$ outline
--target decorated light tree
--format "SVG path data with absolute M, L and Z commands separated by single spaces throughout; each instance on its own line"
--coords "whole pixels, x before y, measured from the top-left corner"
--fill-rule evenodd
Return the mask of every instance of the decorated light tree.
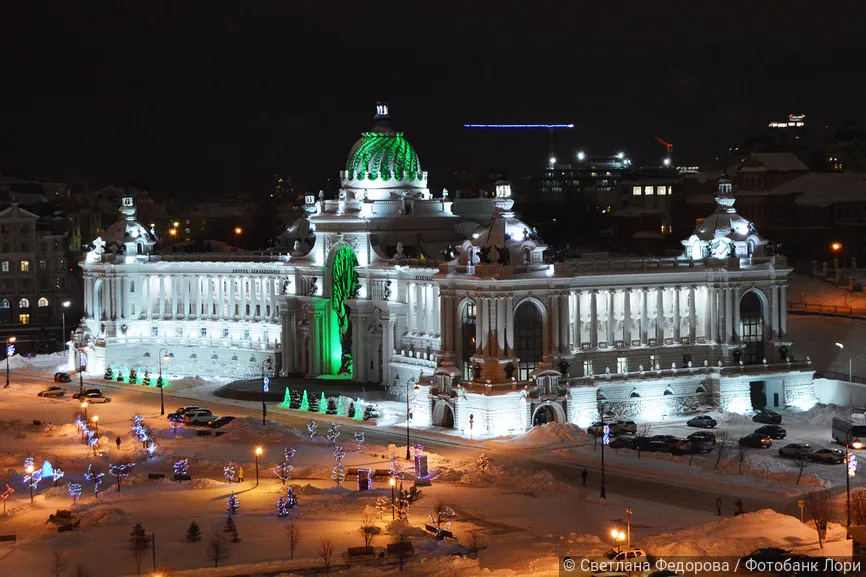
M 437 531 L 447 530 L 450 526 L 450 520 L 456 516 L 455 512 L 443 502 L 439 501 L 433 509 L 433 514 L 429 515 L 430 520 Z
M 364 410 L 360 398 L 357 398 L 354 404 L 355 409 L 354 414 L 352 418 L 359 421 L 363 420 Z
M 148 454 L 148 458 L 153 457 L 156 452 L 158 448 L 158 446 L 155 442 L 155 441 L 151 439 L 148 444 L 146 450 Z
M 182 458 L 175 462 L 173 466 L 173 469 L 175 477 L 182 477 L 188 475 L 189 462 L 189 458 Z
M 147 428 L 143 423 L 145 418 L 138 414 L 137 414 L 132 417 L 132 423 L 131 428 L 132 432 L 142 444 L 142 448 L 147 447 L 147 442 L 150 438 L 149 432 Z
M 309 411 L 310 409 L 307 391 L 305 390 L 304 389 L 303 395 L 300 406 L 299 405 L 299 410 L 304 411 Z
M 285 408 L 290 408 L 291 404 L 291 392 L 289 388 L 287 387 L 284 392 L 284 398 L 282 404 Z
M 224 472 L 224 476 L 230 484 L 233 482 L 235 475 L 235 470 L 231 461 L 223 468 Z
M 404 479 L 404 469 L 402 464 L 399 458 L 395 455 L 391 455 L 390 459 L 389 476 L 398 479 Z
M 88 468 L 84 476 L 86 480 L 93 482 L 94 486 L 94 497 L 98 499 L 99 489 L 103 479 L 104 473 L 93 473 L 91 469 L 91 465 L 88 465 Z
M 311 441 L 313 440 L 316 432 L 317 426 L 316 422 L 315 421 L 311 421 L 308 425 L 307 427 L 309 435 Z
M 122 464 L 109 464 L 109 473 L 116 478 L 117 491 L 120 492 L 121 488 L 122 480 L 128 476 L 135 465 L 134 463 L 126 463 Z
M 6 514 L 6 502 L 9 496 L 15 492 L 14 488 L 11 487 L 7 484 L 5 484 L 5 489 L 3 493 L 0 493 L 0 498 L 2 498 L 3 504 L 3 513 Z
M 326 398 L 324 392 L 322 392 L 320 398 L 318 405 L 318 411 L 316 411 L 320 414 L 326 414 L 328 405 L 327 399 Z
M 233 491 L 226 501 L 226 509 L 232 516 L 238 512 L 240 505 L 240 501 Z
M 224 533 L 232 533 L 236 532 L 236 526 L 231 512 L 229 512 L 226 521 L 224 525 Z
M 365 440 L 365 436 L 363 431 L 356 431 L 354 434 L 354 440 L 357 445 L 357 452 L 361 452 L 362 446 Z
M 288 502 L 286 496 L 281 494 L 278 498 L 276 505 L 276 512 L 278 517 L 284 517 L 288 516 L 289 512 Z
M 298 503 L 297 498 L 293 491 L 293 487 L 289 486 L 286 492 L 286 500 L 288 509 L 293 509 L 297 508 Z
M 335 446 L 338 438 L 340 434 L 340 426 L 336 423 L 331 423 L 328 428 L 327 435 L 327 439 L 330 446 Z
M 78 498 L 80 497 L 82 489 L 81 485 L 77 483 L 70 483 L 67 487 L 68 493 L 72 497 L 73 501 L 73 507 L 76 503 Z
M 284 487 L 289 479 L 290 481 L 293 468 L 293 466 L 285 461 L 281 461 L 273 470 L 274 474 L 280 479 Z
M 340 396 L 338 397 L 336 413 L 339 416 L 344 416 L 345 409 L 344 404 L 343 398 L 344 397 Z
M 172 433 L 176 436 L 178 428 L 182 426 L 182 417 L 175 414 L 170 416 L 168 420 L 172 428 Z
M 483 474 L 487 473 L 490 467 L 490 459 L 483 452 L 478 458 L 476 462 L 476 467 L 479 473 Z
M 332 470 L 331 478 L 335 480 L 339 486 L 345 478 L 345 471 L 342 462 L 345 456 L 343 448 L 338 446 L 335 450 L 334 455 L 336 463 Z

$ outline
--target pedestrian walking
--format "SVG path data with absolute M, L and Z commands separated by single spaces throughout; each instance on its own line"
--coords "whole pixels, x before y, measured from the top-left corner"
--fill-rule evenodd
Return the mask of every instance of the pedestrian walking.
M 239 483 L 242 483 L 244 479 L 244 471 L 242 466 L 240 466 L 237 474 Z
M 588 470 L 584 468 L 582 472 L 581 473 L 582 482 L 582 486 L 585 487 L 587 486 Z
M 116 444 L 117 450 L 120 450 L 121 446 L 121 440 L 119 436 L 116 439 Z
M 717 515 L 720 516 L 722 515 L 722 506 L 723 504 L 722 499 L 719 495 L 716 500 Z
M 742 514 L 744 514 L 744 510 L 742 501 L 739 498 L 735 503 L 735 509 L 734 516 L 738 516 Z

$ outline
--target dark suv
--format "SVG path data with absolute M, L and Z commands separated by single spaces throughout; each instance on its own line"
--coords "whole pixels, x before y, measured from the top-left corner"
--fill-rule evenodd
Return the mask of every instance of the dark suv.
M 786 430 L 782 426 L 773 424 L 774 425 L 765 425 L 755 429 L 754 433 L 769 436 L 770 438 L 775 440 L 780 439 L 784 439 L 786 436 Z
M 782 420 L 781 415 L 773 411 L 769 410 L 761 410 L 754 415 L 752 419 L 755 422 L 766 424 L 781 424 Z

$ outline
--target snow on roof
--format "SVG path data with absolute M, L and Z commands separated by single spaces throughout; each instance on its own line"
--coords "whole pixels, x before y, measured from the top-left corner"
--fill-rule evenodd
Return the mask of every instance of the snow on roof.
M 760 163 L 764 169 L 774 171 L 800 171 L 804 172 L 808 171 L 808 166 L 803 163 L 797 156 L 789 152 L 764 152 L 762 153 L 752 153 L 746 158 L 738 169 L 739 172 L 743 172 L 760 171 L 762 168 L 743 166 L 750 158 L 754 159 Z
M 826 207 L 838 202 L 859 202 L 866 201 L 866 174 L 858 173 L 809 173 L 786 182 L 775 188 L 774 192 L 793 194 L 802 193 L 795 201 L 796 205 L 807 206 Z
M 0 211 L 0 218 L 26 218 L 39 219 L 38 215 L 30 212 L 19 207 L 18 203 L 14 203 L 4 210 Z

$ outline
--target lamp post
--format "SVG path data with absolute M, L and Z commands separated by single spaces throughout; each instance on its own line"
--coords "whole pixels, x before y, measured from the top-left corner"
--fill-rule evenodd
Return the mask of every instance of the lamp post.
M 80 350 L 79 371 L 80 388 L 79 392 L 79 396 L 83 395 L 83 372 L 86 367 L 87 357 L 83 346 Z
M 15 348 L 14 344 L 17 339 L 13 336 L 7 338 L 6 343 L 6 383 L 5 388 L 8 388 L 10 385 L 10 378 L 9 357 L 15 352 Z
M 615 539 L 617 546 L 617 553 L 621 553 L 621 543 L 625 538 L 625 534 L 617 529 L 613 529 L 611 532 L 611 536 Z
M 390 477 L 389 482 L 391 489 L 392 521 L 395 520 L 395 489 L 396 481 L 394 477 Z
M 851 524 L 850 489 L 850 480 L 856 473 L 857 462 L 855 456 L 849 453 L 849 446 L 857 450 L 864 448 L 864 444 L 860 439 L 846 440 L 845 446 L 846 496 L 846 527 L 850 528 Z M 850 539 L 850 535 L 846 538 Z
M 163 360 L 168 360 L 173 357 L 168 354 L 168 349 L 163 348 L 158 352 L 159 360 L 159 374 L 157 383 L 157 387 L 160 391 L 161 415 L 165 415 L 164 406 L 164 396 L 163 387 L 164 385 L 162 375 L 162 364 Z M 163 356 L 163 351 L 165 351 L 167 355 Z
M 32 505 L 34 498 L 34 492 L 32 478 L 31 478 L 29 482 L 30 488 L 30 501 Z M 33 465 L 28 465 L 25 470 L 28 475 L 32 475 L 35 469 Z
M 413 377 L 407 380 L 406 389 L 406 405 L 407 409 L 406 432 L 406 460 L 410 460 L 410 446 L 409 421 L 411 416 L 410 409 L 409 387 L 411 383 L 415 383 L 413 390 L 416 394 L 421 390 L 418 384 L 418 380 Z
M 62 313 L 62 339 L 64 351 L 66 350 L 67 337 L 65 327 L 65 315 L 66 309 L 68 309 L 72 302 L 67 300 L 62 302 L 62 308 L 63 306 Z
M 849 357 L 848 361 L 849 377 L 849 408 L 853 413 L 853 385 L 852 364 L 853 358 L 851 349 L 849 347 L 848 353 Z M 845 347 L 843 343 L 836 342 L 835 345 L 844 351 Z
M 151 531 L 152 551 L 152 556 L 153 568 L 154 574 L 156 571 L 156 552 L 155 533 Z
M 605 462 L 604 458 L 605 440 L 603 436 L 601 447 L 601 479 L 600 496 L 602 499 L 606 499 Z M 599 404 L 599 420 L 603 427 L 604 425 L 604 418 L 605 406 L 609 409 L 613 407 L 610 402 L 604 402 Z
M 270 356 L 263 361 L 261 365 L 262 385 L 261 390 L 262 412 L 262 426 L 266 425 L 266 410 L 265 395 L 269 390 L 269 379 L 266 373 L 266 368 L 269 373 L 272 366 Z
M 88 402 L 85 400 L 83 400 L 80 405 L 83 410 L 84 420 L 86 423 L 87 419 L 87 412 Z
M 259 457 L 263 452 L 263 447 L 259 446 L 255 448 L 255 460 L 256 482 L 256 486 L 260 485 L 259 484 Z
M 98 439 L 98 422 L 99 418 L 98 415 L 94 415 L 91 419 L 91 421 L 94 425 L 95 431 L 95 433 Z
M 244 231 L 242 227 L 236 227 L 234 230 L 235 235 L 240 237 L 242 246 L 242 248 L 245 248 L 245 242 L 244 237 L 243 235 Z
M 627 543 L 627 551 L 631 551 L 630 538 L 630 520 L 632 513 L 632 509 L 628 506 L 626 510 L 627 520 L 627 531 L 626 535 Z

